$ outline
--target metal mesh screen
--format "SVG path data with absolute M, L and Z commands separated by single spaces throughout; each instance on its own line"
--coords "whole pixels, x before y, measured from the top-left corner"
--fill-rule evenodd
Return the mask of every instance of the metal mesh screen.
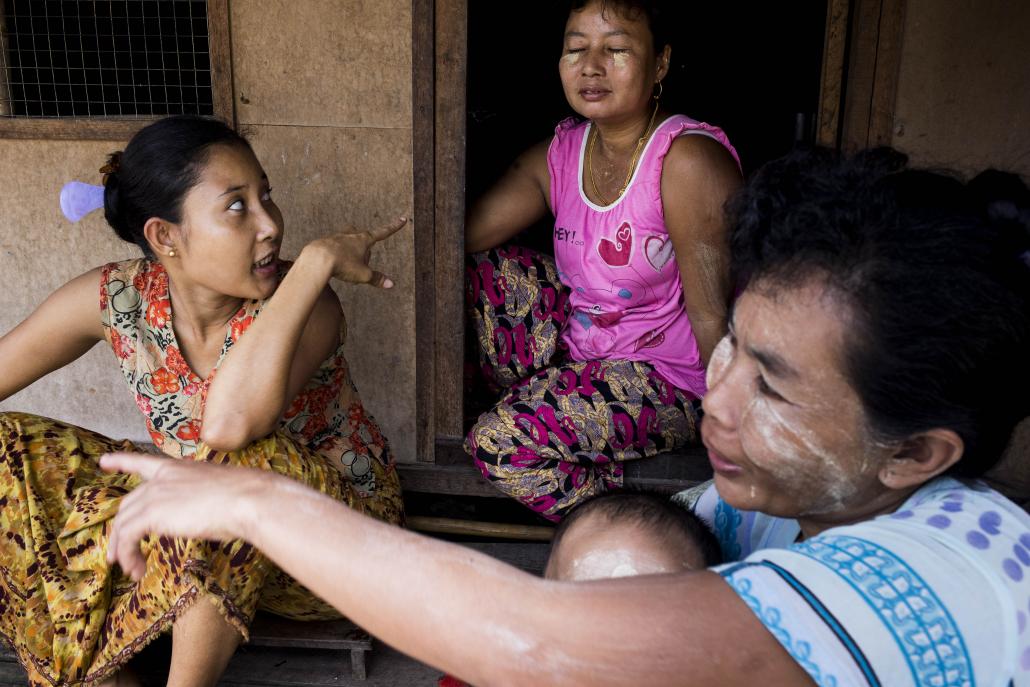
M 0 116 L 28 118 L 37 117 L 94 117 L 139 118 L 184 113 L 209 115 L 213 113 L 206 4 L 205 0 L 0 0 L 3 10 L 0 31 Z

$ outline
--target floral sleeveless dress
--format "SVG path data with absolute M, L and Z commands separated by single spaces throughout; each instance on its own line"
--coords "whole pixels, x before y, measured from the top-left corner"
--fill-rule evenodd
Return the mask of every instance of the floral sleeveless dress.
M 50 419 L 19 413 L 0 413 L 0 637 L 12 646 L 34 685 L 91 685 L 101 682 L 172 624 L 178 615 L 198 598 L 207 597 L 244 637 L 257 608 L 300 620 L 338 617 L 337 612 L 267 561 L 255 548 L 241 541 L 215 542 L 148 537 L 142 544 L 148 568 L 138 584 L 104 561 L 110 525 L 122 499 L 139 481 L 134 476 L 104 474 L 96 463 L 103 453 L 140 447 Z M 236 452 L 216 452 L 198 441 L 206 393 L 218 366 L 206 380 L 196 375 L 183 358 L 174 335 L 167 274 L 158 263 L 140 259 L 109 264 L 102 269 L 100 308 L 107 338 L 146 422 L 153 444 L 172 458 L 254 467 L 290 476 L 375 518 L 399 524 L 403 518 L 399 483 L 389 448 L 374 420 L 365 411 L 350 379 L 341 344 L 284 412 L 278 431 Z M 263 301 L 247 301 L 228 323 L 222 357 L 262 311 Z

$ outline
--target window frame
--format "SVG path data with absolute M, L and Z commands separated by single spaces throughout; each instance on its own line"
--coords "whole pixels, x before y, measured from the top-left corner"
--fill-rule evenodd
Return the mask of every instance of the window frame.
M 130 138 L 135 132 L 162 117 L 51 117 L 31 118 L 0 116 L 0 139 L 96 140 L 124 140 Z M 228 0 L 206 0 L 213 114 L 236 129 L 236 121 L 233 95 L 229 14 Z M 7 49 L 1 44 L 0 49 Z

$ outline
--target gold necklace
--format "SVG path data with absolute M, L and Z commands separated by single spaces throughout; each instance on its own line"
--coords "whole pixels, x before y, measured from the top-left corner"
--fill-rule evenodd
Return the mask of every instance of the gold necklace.
M 602 205 L 607 206 L 622 196 L 628 186 L 631 179 L 640 154 L 648 138 L 655 119 L 658 107 L 657 98 L 650 120 L 636 146 L 628 167 L 625 179 L 613 200 L 609 201 L 599 191 L 594 174 L 592 162 L 592 152 L 598 136 L 598 131 L 596 125 L 592 126 L 586 154 L 586 162 L 592 188 L 596 198 L 600 200 Z

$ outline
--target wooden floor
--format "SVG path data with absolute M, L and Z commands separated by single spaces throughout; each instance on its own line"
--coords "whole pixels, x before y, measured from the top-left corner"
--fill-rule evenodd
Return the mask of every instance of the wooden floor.
M 418 662 L 378 642 L 369 659 L 367 680 L 352 679 L 349 658 L 340 659 L 333 656 L 333 652 L 315 650 L 258 648 L 242 647 L 237 653 L 219 684 L 232 687 L 253 686 L 303 686 L 320 687 L 330 685 L 337 687 L 436 687 L 442 672 Z M 139 666 L 140 678 L 147 687 L 157 687 L 164 684 L 167 649 L 154 648 L 143 657 L 153 659 L 153 665 Z M 25 673 L 17 663 L 5 655 L 0 661 L 0 687 L 23 687 L 26 683 Z M 165 665 L 158 665 L 157 655 L 165 656 Z

